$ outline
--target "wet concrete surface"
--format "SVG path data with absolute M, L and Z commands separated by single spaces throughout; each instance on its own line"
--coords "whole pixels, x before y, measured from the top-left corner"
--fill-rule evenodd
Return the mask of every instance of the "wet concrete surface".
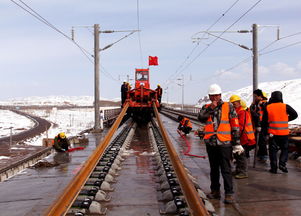
M 158 185 L 154 180 L 154 171 L 153 169 L 151 153 L 148 135 L 146 126 L 138 126 L 129 148 L 134 151 L 132 154 L 127 157 L 125 161 L 122 162 L 122 170 L 119 171 L 119 175 L 116 179 L 117 183 L 113 184 L 115 191 L 111 193 L 112 199 L 106 206 L 108 208 L 107 215 L 112 216 L 128 215 L 151 216 L 159 215 L 159 206 L 156 188 Z
M 257 168 L 252 168 L 253 156 L 251 151 L 251 159 L 249 159 L 249 178 L 237 180 L 233 178 L 236 203 L 228 206 L 223 203 L 223 195 L 221 200 L 210 200 L 215 208 L 218 215 L 234 216 L 239 215 L 254 216 L 277 215 L 301 215 L 301 169 L 297 167 L 295 161 L 288 161 L 288 167 L 289 173 L 272 174 L 268 172 L 270 165 L 257 162 Z M 95 148 L 96 144 L 103 138 L 89 135 L 89 144 L 85 150 L 69 153 L 69 156 L 63 155 L 52 156 L 48 159 L 60 161 L 61 165 L 50 168 L 27 169 L 20 174 L 4 182 L 0 183 L 0 215 L 8 216 L 35 215 L 41 215 L 53 202 L 79 170 L 84 162 Z M 111 193 L 112 199 L 109 203 L 105 204 L 109 209 L 107 215 L 111 216 L 118 215 L 159 215 L 159 206 L 156 188 L 158 184 L 154 182 L 153 170 L 149 155 L 140 155 L 148 149 L 146 142 L 147 136 L 142 133 L 135 135 L 132 147 L 136 152 L 125 160 L 122 164 L 123 169 L 119 171 L 120 176 L 115 179 L 119 182 L 112 185 L 116 191 Z M 193 157 L 184 155 L 186 148 L 184 140 L 179 135 L 176 131 L 178 123 L 161 115 L 164 124 L 173 143 L 182 160 L 185 165 L 197 179 L 200 186 L 205 193 L 210 193 L 210 184 L 209 175 L 210 169 L 208 159 Z M 187 137 L 191 145 L 191 154 L 200 155 L 207 155 L 203 142 L 191 132 Z M 223 193 L 223 184 L 220 189 Z M 195 124 L 192 129 L 196 129 Z
M 221 200 L 210 200 L 214 206 L 218 215 L 231 215 L 262 216 L 271 215 L 275 216 L 290 215 L 301 215 L 301 170 L 297 165 L 295 161 L 289 161 L 287 165 L 289 172 L 288 174 L 282 173 L 280 170 L 278 174 L 272 174 L 268 172 L 270 164 L 257 162 L 256 168 L 253 168 L 253 152 L 251 152 L 251 156 L 249 160 L 249 178 L 245 179 L 235 179 L 233 178 L 236 202 L 232 205 L 227 205 L 223 203 L 223 195 Z M 170 137 L 176 149 L 187 168 L 192 172 L 193 176 L 197 177 L 199 185 L 205 193 L 210 193 L 210 168 L 208 158 L 204 159 L 182 155 L 185 150 L 185 141 L 177 134 L 176 130 L 178 123 L 171 120 L 164 116 L 161 116 L 164 125 L 167 129 Z M 190 153 L 198 155 L 207 155 L 204 143 L 191 132 L 187 137 L 192 147 Z M 223 188 L 222 177 L 221 178 L 221 192 L 223 192 Z M 193 125 L 193 129 L 197 129 L 197 125 Z
M 45 149 L 45 147 L 39 146 L 31 146 L 19 144 L 10 146 L 9 144 L 2 143 L 1 145 L 0 143 L 0 148 L 1 156 L 4 156 L 8 158 L 2 159 L 0 161 L 0 169 L 4 168 L 12 164 L 13 163 L 30 156 L 39 151 L 40 150 Z
M 83 144 L 82 146 L 86 147 L 84 150 L 67 153 L 56 153 L 47 157 L 47 161 L 52 162 L 56 161 L 60 165 L 53 167 L 48 167 L 33 169 L 28 168 L 17 175 L 5 181 L 0 183 L 0 215 L 7 216 L 20 216 L 24 215 L 29 216 L 42 215 L 46 210 L 56 199 L 80 169 L 83 164 L 87 159 L 101 139 L 103 138 L 106 132 L 105 132 L 100 135 L 96 136 L 92 134 L 88 136 L 89 140 L 89 144 Z

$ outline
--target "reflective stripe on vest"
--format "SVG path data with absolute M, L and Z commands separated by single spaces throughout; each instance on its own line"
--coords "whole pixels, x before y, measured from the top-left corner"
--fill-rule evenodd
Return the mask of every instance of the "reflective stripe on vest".
M 287 135 L 289 134 L 288 123 L 288 116 L 286 110 L 286 104 L 282 103 L 272 103 L 267 106 L 268 118 L 269 127 L 268 128 L 268 133 L 275 135 Z
M 255 140 L 255 136 L 252 124 L 251 117 L 248 111 L 245 111 L 241 106 L 240 110 L 237 111 L 240 112 L 245 112 L 245 124 L 243 130 L 246 135 L 247 133 L 248 140 Z
M 213 122 L 211 116 L 208 118 L 206 124 L 204 128 L 204 135 L 205 133 L 204 139 L 209 139 L 212 135 L 216 134 L 218 139 L 223 142 L 227 141 L 231 141 L 232 138 L 231 133 L 231 128 L 229 118 L 229 103 L 226 102 L 222 104 L 221 111 L 221 118 L 220 123 L 218 127 L 217 131 L 214 131 L 214 127 Z M 210 105 L 208 104 L 205 106 L 207 107 Z

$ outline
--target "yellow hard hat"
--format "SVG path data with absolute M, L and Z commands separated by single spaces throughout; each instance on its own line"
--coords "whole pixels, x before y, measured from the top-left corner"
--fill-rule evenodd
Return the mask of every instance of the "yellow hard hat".
M 239 101 L 242 99 L 237 95 L 233 95 L 230 97 L 230 101 L 231 103 L 235 101 Z
M 156 85 L 159 87 L 160 87 L 160 84 Z
M 266 92 L 262 92 L 263 95 L 266 99 L 267 97 L 267 93 Z
M 65 139 L 66 137 L 65 133 L 64 132 L 60 132 L 62 133 L 59 133 L 60 138 Z
M 246 102 L 247 101 L 241 100 L 240 103 L 242 108 L 245 110 L 248 108 Z

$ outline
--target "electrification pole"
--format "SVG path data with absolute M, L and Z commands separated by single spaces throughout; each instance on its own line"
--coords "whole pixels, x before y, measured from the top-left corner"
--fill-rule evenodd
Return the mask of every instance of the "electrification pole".
M 182 112 L 184 109 L 184 76 L 182 73 Z
M 94 98 L 95 118 L 95 123 L 94 128 L 95 132 L 99 131 L 99 129 L 103 129 L 100 126 L 100 109 L 99 111 L 100 105 L 100 77 L 99 68 L 100 64 L 99 53 L 101 51 L 103 51 L 109 48 L 120 41 L 126 38 L 135 32 L 141 31 L 139 30 L 126 30 L 116 31 L 112 30 L 100 31 L 99 26 L 99 24 L 94 24 L 94 57 Z M 100 50 L 99 34 L 102 33 L 113 33 L 116 32 L 130 32 L 129 34 L 125 36 L 111 44 L 108 45 L 101 49 Z M 74 40 L 74 28 L 73 26 L 71 31 L 72 37 L 73 42 Z M 89 28 L 93 26 L 76 26 L 79 27 Z
M 253 91 L 257 89 L 258 89 L 258 26 L 257 24 L 253 24 L 252 26 L 253 42 L 253 49 L 252 47 L 253 55 Z
M 95 125 L 94 127 L 95 131 L 99 130 L 100 128 L 100 122 L 99 103 L 100 94 L 99 89 L 99 82 L 100 78 L 99 67 L 99 29 L 99 24 L 94 24 L 94 83 L 95 90 L 94 88 L 94 98 L 95 116 Z

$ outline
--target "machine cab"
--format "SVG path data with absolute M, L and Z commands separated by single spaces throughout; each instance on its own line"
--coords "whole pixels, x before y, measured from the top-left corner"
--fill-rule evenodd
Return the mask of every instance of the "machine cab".
M 143 87 L 148 89 L 150 88 L 149 79 L 149 69 L 136 69 L 135 76 L 135 88 L 140 88 L 141 85 L 145 86 Z

